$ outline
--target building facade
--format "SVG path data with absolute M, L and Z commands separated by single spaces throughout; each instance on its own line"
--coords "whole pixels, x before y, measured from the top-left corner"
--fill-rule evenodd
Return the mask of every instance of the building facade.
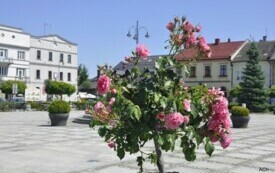
M 22 29 L 5 26 L 0 25 L 0 76 L 1 80 L 20 80 L 26 82 L 28 90 L 37 92 L 37 90 L 40 91 L 39 97 L 35 97 L 37 101 L 47 101 L 47 95 L 45 92 L 45 80 L 49 79 L 52 80 L 61 81 L 72 84 L 77 88 L 77 44 L 71 42 L 57 35 L 50 35 L 38 37 L 23 32 Z M 63 99 L 70 101 L 77 101 L 77 96 L 75 92 L 71 97 L 63 96 Z M 25 100 L 32 100 L 31 95 L 27 92 L 25 96 Z

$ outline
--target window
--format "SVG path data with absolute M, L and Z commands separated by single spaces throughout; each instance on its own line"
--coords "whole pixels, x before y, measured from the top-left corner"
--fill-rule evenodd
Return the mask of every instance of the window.
M 40 79 L 40 70 L 36 70 L 36 79 Z
M 52 77 L 52 71 L 48 71 L 48 79 L 50 79 L 51 81 Z
M 37 50 L 37 59 L 40 60 L 41 60 L 41 51 L 39 50 Z
M 64 62 L 63 55 L 61 52 L 60 57 L 60 62 Z
M 243 79 L 243 75 L 242 71 L 239 71 L 238 69 L 237 74 L 237 81 L 239 81 Z
M 0 56 L 3 57 L 7 57 L 8 52 L 7 49 L 0 49 Z
M 16 71 L 16 76 L 20 78 L 25 77 L 25 69 L 21 68 L 17 68 Z
M 68 63 L 71 63 L 71 55 L 68 55 Z
M 196 67 L 195 66 L 191 66 L 190 69 L 190 77 L 196 77 Z
M 0 76 L 6 76 L 7 74 L 8 68 L 6 67 L 1 67 L 0 65 Z
M 52 56 L 53 56 L 52 52 L 49 52 L 49 61 L 52 61 Z
M 71 81 L 71 73 L 68 73 L 67 77 L 67 81 Z
M 226 77 L 227 75 L 227 66 L 225 65 L 220 65 L 220 76 L 222 77 Z
M 211 77 L 211 66 L 205 66 L 205 73 L 204 77 Z
M 60 72 L 59 76 L 59 80 L 63 81 L 63 72 Z
M 18 51 L 18 57 L 16 57 L 20 60 L 25 60 L 25 52 L 23 51 Z

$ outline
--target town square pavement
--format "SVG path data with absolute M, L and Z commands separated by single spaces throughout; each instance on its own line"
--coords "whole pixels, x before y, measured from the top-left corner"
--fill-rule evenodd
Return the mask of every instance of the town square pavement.
M 98 173 L 130 173 L 139 171 L 136 165 L 136 155 L 131 155 L 120 161 L 113 150 L 108 148 L 107 144 L 97 135 L 97 131 L 89 128 L 88 125 L 80 124 L 76 124 L 71 121 L 75 118 L 82 115 L 84 111 L 72 111 L 67 126 L 63 127 L 51 127 L 47 112 L 0 112 L 0 173 Z M 165 153 L 164 157 L 167 172 L 202 173 L 216 173 L 220 172 L 223 173 L 230 172 L 234 173 L 275 172 L 275 115 L 269 114 L 252 114 L 248 129 L 232 129 L 233 143 L 228 149 L 224 150 L 217 145 L 213 155 L 210 159 L 204 152 L 203 149 L 199 149 L 196 162 L 188 162 L 184 160 L 184 155 L 177 148 L 174 153 Z M 157 172 L 156 166 L 146 163 L 145 166 L 145 172 Z M 154 149 L 151 142 L 146 146 L 146 150 Z

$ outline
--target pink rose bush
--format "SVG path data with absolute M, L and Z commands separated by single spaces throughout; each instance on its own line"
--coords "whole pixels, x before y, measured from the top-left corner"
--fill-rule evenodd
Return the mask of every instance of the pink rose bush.
M 160 57 L 156 59 L 153 69 L 140 69 L 138 65 L 140 61 L 146 59 L 149 54 L 149 49 L 142 44 L 138 45 L 132 55 L 125 58 L 129 67 L 129 75 L 125 74 L 122 76 L 112 69 L 107 66 L 105 68 L 99 67 L 102 74 L 98 79 L 97 90 L 99 96 L 93 104 L 93 109 L 91 112 L 93 119 L 90 124 L 90 127 L 98 126 L 98 132 L 101 137 L 104 137 L 109 147 L 115 151 L 120 159 L 123 159 L 126 153 L 140 153 L 137 160 L 141 173 L 143 170 L 144 155 L 147 155 L 150 161 L 158 164 L 159 171 L 162 164 L 159 153 L 163 150 L 168 151 L 174 151 L 175 147 L 180 147 L 185 159 L 193 162 L 196 158 L 196 151 L 200 144 L 204 146 L 206 154 L 211 156 L 214 151 L 214 143 L 218 143 L 224 149 L 230 146 L 232 140 L 230 136 L 230 125 L 227 99 L 224 97 L 224 93 L 219 89 L 209 89 L 203 85 L 191 87 L 186 84 L 178 72 L 186 70 L 192 61 L 184 62 L 178 61 L 175 57 L 186 49 L 193 49 L 198 52 L 194 60 L 195 61 L 201 58 L 208 58 L 211 54 L 211 50 L 204 37 L 198 34 L 201 30 L 201 25 L 194 25 L 189 21 L 184 18 L 175 18 L 174 21 L 169 22 L 166 27 L 170 33 L 169 45 L 165 48 L 170 48 L 169 55 Z M 149 140 L 153 140 L 157 152 L 153 151 L 146 154 L 142 149 Z

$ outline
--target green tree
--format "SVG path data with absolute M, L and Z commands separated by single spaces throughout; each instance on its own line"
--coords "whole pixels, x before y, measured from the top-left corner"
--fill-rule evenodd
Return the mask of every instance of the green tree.
M 62 95 L 64 94 L 69 95 L 69 96 L 73 94 L 76 90 L 75 86 L 72 85 L 64 82 L 56 81 L 46 80 L 45 83 L 45 90 L 47 94 L 54 94 L 63 96 Z
M 16 94 L 25 94 L 26 84 L 23 82 L 21 81 L 10 80 L 6 81 L 3 81 L 0 86 L 3 93 L 9 94 L 13 94 L 12 91 L 13 84 L 17 84 L 18 89 L 18 93 Z
M 231 92 L 229 92 L 231 97 L 238 97 L 238 96 L 240 93 L 241 88 L 239 84 L 235 85 L 230 91 Z
M 265 77 L 260 65 L 260 54 L 258 49 L 255 43 L 252 43 L 249 50 L 247 52 L 248 58 L 249 56 L 249 60 L 247 63 L 243 73 L 243 81 L 239 83 L 241 88 L 238 97 L 238 102 L 241 103 L 246 103 L 246 104 L 248 108 L 249 109 L 254 112 L 264 112 L 268 108 L 268 104 L 267 99 L 268 93 L 266 89 L 264 88 L 265 82 Z
M 88 74 L 88 70 L 86 66 L 82 64 L 81 63 L 78 67 L 78 86 L 81 86 L 82 83 L 88 79 L 89 75 Z
M 91 81 L 90 80 L 86 80 L 79 86 L 79 90 L 84 91 L 89 90 L 91 87 Z

